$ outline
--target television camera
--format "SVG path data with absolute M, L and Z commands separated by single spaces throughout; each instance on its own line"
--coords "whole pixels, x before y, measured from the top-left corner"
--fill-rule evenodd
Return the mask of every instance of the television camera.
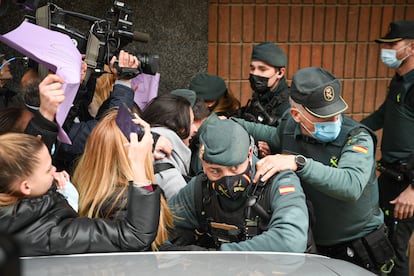
M 105 72 L 104 65 L 109 63 L 110 59 L 128 44 L 134 41 L 147 43 L 150 38 L 148 34 L 143 32 L 133 31 L 133 24 L 130 18 L 132 11 L 123 2 L 115 1 L 104 19 L 77 12 L 65 10 L 61 8 L 52 2 L 48 2 L 45 6 L 36 8 L 36 16 L 26 15 L 25 20 L 47 28 L 56 31 L 67 34 L 82 54 L 85 54 L 85 61 L 88 66 L 87 79 L 92 74 L 101 74 Z M 120 75 L 124 74 L 131 78 L 142 72 L 143 73 L 154 75 L 158 71 L 159 63 L 159 54 L 145 54 L 135 54 L 139 60 L 140 66 L 135 70 L 124 68 L 117 68 Z M 86 31 L 81 31 L 77 28 L 67 23 L 67 19 L 80 19 L 88 23 Z

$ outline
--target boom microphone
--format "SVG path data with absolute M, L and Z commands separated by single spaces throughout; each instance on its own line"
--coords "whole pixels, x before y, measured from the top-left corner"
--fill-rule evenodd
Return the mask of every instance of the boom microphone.
M 136 41 L 147 43 L 150 39 L 150 35 L 146 33 L 135 31 L 133 33 L 133 40 Z

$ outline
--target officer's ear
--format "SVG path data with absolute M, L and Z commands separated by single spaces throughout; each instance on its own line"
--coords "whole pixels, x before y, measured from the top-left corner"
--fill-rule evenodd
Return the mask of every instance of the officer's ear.
M 299 111 L 296 107 L 292 106 L 290 109 L 290 111 L 291 115 L 295 122 L 300 123 L 300 117 L 301 115 Z
M 284 77 L 286 73 L 286 68 L 284 67 L 280 67 L 278 70 L 277 74 L 277 78 L 280 79 Z

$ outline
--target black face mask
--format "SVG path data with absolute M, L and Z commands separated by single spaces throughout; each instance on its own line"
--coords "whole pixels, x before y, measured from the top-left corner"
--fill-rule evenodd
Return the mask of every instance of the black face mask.
M 268 84 L 269 78 L 256 75 L 250 74 L 249 79 L 250 85 L 253 90 L 257 93 L 261 95 L 265 94 L 266 92 L 270 91 L 270 88 L 268 86 Z
M 252 172 L 250 162 L 244 172 L 240 174 L 229 176 L 225 176 L 215 181 L 210 181 L 211 187 L 222 196 L 235 200 L 239 199 L 245 192 L 248 187 L 252 182 L 251 175 Z

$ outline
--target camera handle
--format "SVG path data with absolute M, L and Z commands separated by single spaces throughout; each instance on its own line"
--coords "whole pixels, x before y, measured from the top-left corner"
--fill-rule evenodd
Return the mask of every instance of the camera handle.
M 120 67 L 118 61 L 115 61 L 114 66 L 116 69 L 118 73 L 119 78 L 122 79 L 131 79 L 136 77 L 140 72 L 137 68 L 134 68 Z

